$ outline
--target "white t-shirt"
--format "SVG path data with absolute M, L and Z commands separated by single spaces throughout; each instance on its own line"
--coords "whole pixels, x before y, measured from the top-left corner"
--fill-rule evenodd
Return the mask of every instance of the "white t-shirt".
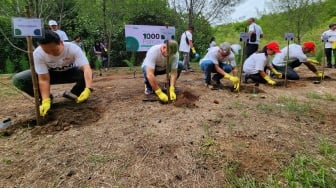
M 189 53 L 190 51 L 190 47 L 188 43 L 187 45 L 186 38 L 187 36 L 188 40 L 192 40 L 192 33 L 189 31 L 185 31 L 187 32 L 184 32 L 181 36 L 179 48 L 179 51 L 184 52 L 185 52 Z
M 269 65 L 269 59 L 270 58 L 266 57 L 265 53 L 254 53 L 246 59 L 243 65 L 243 71 L 247 74 L 256 74 L 260 72 L 258 71 L 264 71 L 266 66 Z
M 80 47 L 73 43 L 69 42 L 64 42 L 64 49 L 62 53 L 58 56 L 48 55 L 50 54 L 45 53 L 41 47 L 40 46 L 35 49 L 33 53 L 35 70 L 37 74 L 44 74 L 48 73 L 48 69 L 53 69 L 56 71 L 65 71 L 73 67 L 80 67 L 89 63 L 86 57 L 82 51 Z
M 332 30 L 330 29 L 322 33 L 321 38 L 322 40 L 323 38 L 323 36 L 326 35 L 328 39 L 328 40 L 325 44 L 325 48 L 332 48 L 332 42 L 336 41 L 336 30 Z
M 307 60 L 307 56 L 303 53 L 302 48 L 300 45 L 296 44 L 290 44 L 289 47 L 289 62 L 294 62 L 292 61 L 298 60 L 301 62 L 306 62 Z M 281 53 L 277 53 L 273 59 L 272 63 L 276 66 L 286 66 L 288 46 L 287 46 L 282 49 L 281 48 Z
M 214 64 L 224 63 L 231 64 L 232 67 L 234 67 L 236 66 L 235 57 L 234 53 L 232 52 L 227 56 L 223 57 L 219 52 L 220 48 L 217 46 L 215 47 L 209 48 L 208 52 L 207 53 L 203 59 L 201 59 L 199 64 L 200 64 L 205 60 L 211 60 L 213 63 Z
M 158 71 L 161 71 L 166 70 L 166 57 L 163 56 L 160 49 L 163 44 L 159 44 L 153 46 L 147 51 L 146 56 L 142 64 L 142 67 L 147 66 Z M 172 70 L 173 69 L 177 69 L 178 67 L 178 62 L 179 56 L 178 51 L 177 53 L 169 58 Z
M 66 33 L 64 31 L 60 30 L 55 30 L 57 31 L 53 31 L 57 33 L 62 41 L 68 41 L 69 40 Z
M 241 45 L 239 44 L 232 44 L 231 47 L 232 51 L 236 54 L 239 54 L 241 49 L 242 49 Z
M 257 24 L 255 23 L 251 23 L 253 24 L 250 24 L 248 28 L 248 32 L 252 32 L 256 33 L 256 41 L 254 42 L 249 42 L 247 43 L 254 44 L 258 44 L 260 40 L 260 35 L 263 34 L 262 28 Z
M 216 42 L 215 41 L 211 41 L 210 45 L 209 43 L 209 48 L 214 47 L 216 46 Z

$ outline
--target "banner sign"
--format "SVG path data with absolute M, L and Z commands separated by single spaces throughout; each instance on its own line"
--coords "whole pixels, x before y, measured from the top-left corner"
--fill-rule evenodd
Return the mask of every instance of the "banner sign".
M 42 29 L 42 20 L 37 18 L 28 18 L 14 17 L 12 19 L 13 37 L 25 37 L 29 36 L 34 37 L 41 37 L 43 36 Z
M 162 44 L 165 40 L 170 39 L 174 39 L 175 35 L 175 27 L 171 26 L 165 27 L 167 26 L 161 26 L 141 25 L 125 25 L 126 50 L 129 51 L 146 51 L 152 46 L 158 44 Z

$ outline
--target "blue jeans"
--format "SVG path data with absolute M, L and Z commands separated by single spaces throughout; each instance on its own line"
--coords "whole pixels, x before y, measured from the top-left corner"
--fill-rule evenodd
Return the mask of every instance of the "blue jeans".
M 205 60 L 201 62 L 200 66 L 201 70 L 204 72 L 204 79 L 206 84 L 210 84 L 211 82 L 211 73 L 216 73 L 213 77 L 214 80 L 218 81 L 224 77 L 224 76 L 220 74 L 216 71 L 214 63 L 210 60 Z M 224 72 L 229 73 L 233 70 L 233 68 L 230 64 L 220 63 L 219 64 L 220 67 Z
M 287 67 L 287 79 L 292 80 L 299 80 L 300 78 L 300 77 L 297 72 L 295 72 L 294 68 L 298 67 L 303 63 L 298 60 L 296 60 L 294 61 L 289 63 Z M 286 68 L 285 66 L 277 66 L 273 65 L 274 68 L 279 72 L 281 72 L 283 76 L 285 76 L 285 72 Z
M 49 70 L 50 80 L 50 85 L 57 84 L 72 83 L 76 82 L 76 83 L 71 90 L 71 93 L 77 95 L 78 97 L 85 88 L 85 82 L 84 75 L 83 71 L 76 67 L 65 71 L 53 71 Z M 33 97 L 34 95 L 32 79 L 31 72 L 30 70 L 25 70 L 14 75 L 12 81 L 14 86 L 23 91 L 29 95 Z
M 144 77 L 144 83 L 146 87 L 146 88 L 152 90 L 152 88 L 148 80 L 146 70 L 146 66 L 144 66 L 143 65 L 142 70 Z M 178 79 L 183 69 L 183 64 L 180 60 L 178 63 L 177 78 Z M 166 74 L 166 70 L 159 71 L 155 70 L 154 71 L 154 76 L 159 75 L 161 75 Z

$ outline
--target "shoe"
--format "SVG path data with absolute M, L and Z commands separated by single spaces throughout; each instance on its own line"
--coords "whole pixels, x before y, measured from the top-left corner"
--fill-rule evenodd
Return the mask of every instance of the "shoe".
M 249 74 L 245 74 L 244 73 L 243 78 L 244 82 L 243 80 L 244 83 L 248 83 L 248 79 L 250 78 Z
M 193 69 L 189 68 L 188 71 L 189 72 L 195 72 Z
M 206 88 L 208 88 L 212 90 L 217 90 L 220 88 L 217 86 L 213 85 L 205 83 L 206 84 L 204 84 Z
M 77 98 L 77 96 L 69 91 L 65 91 L 63 94 L 63 97 L 71 100 L 76 100 Z
M 329 64 L 325 67 L 328 68 L 332 68 L 332 66 L 333 65 Z
M 154 93 L 152 89 L 151 88 L 147 88 L 145 85 L 145 94 L 148 95 L 153 94 Z
M 213 77 L 212 80 L 214 82 L 216 82 L 212 85 L 217 85 L 217 86 L 221 84 L 220 80 L 218 80 Z

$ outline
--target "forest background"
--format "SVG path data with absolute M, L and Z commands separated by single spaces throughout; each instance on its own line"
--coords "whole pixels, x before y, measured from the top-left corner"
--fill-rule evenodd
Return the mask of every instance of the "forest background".
M 193 37 L 196 49 L 200 53 L 201 57 L 205 55 L 211 37 L 215 36 L 218 43 L 225 41 L 232 43 L 240 43 L 239 38 L 240 33 L 245 31 L 247 27 L 246 21 L 230 23 L 229 15 L 233 12 L 233 8 L 238 4 L 243 2 L 237 0 L 233 1 L 226 0 L 222 1 L 200 0 L 186 0 L 182 1 L 166 0 L 127 0 L 123 1 L 111 0 L 92 0 L 88 1 L 78 0 L 59 0 L 55 1 L 33 0 L 1 0 L 0 14 L 0 73 L 13 73 L 29 68 L 27 54 L 19 49 L 27 49 L 26 40 L 21 38 L 12 38 L 11 17 L 25 17 L 24 6 L 30 6 L 31 16 L 43 19 L 44 28 L 48 29 L 48 20 L 53 19 L 57 21 L 60 29 L 65 31 L 71 41 L 76 35 L 80 35 L 92 67 L 98 68 L 92 49 L 95 40 L 106 42 L 108 51 L 110 67 L 119 67 L 130 66 L 129 62 L 134 66 L 140 65 L 146 52 L 131 53 L 126 51 L 124 24 L 147 25 L 164 25 L 168 23 L 176 28 L 176 40 L 179 41 L 182 33 L 192 24 L 195 28 Z M 268 3 L 268 14 L 264 15 L 260 11 L 260 17 L 255 21 L 263 27 L 264 35 L 261 46 L 270 41 L 276 40 L 283 46 L 287 44 L 284 38 L 285 32 L 293 32 L 295 37 L 294 42 L 299 44 L 308 40 L 314 40 L 319 47 L 314 57 L 321 62 L 323 45 L 320 39 L 322 32 L 327 30 L 329 24 L 336 21 L 335 4 L 333 0 L 290 0 L 284 1 L 276 0 Z M 217 23 L 227 23 L 220 25 L 214 25 Z

